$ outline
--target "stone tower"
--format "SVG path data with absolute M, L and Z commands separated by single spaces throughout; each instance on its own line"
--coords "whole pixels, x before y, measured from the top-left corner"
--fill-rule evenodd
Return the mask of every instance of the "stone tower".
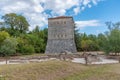
M 50 54 L 54 53 L 52 54 L 57 53 L 61 53 L 65 51 L 68 51 L 73 53 L 77 52 L 75 43 L 74 38 L 74 29 L 75 25 L 72 17 L 66 16 L 59 16 L 61 17 L 49 18 L 48 19 L 48 39 L 45 53 L 47 54 L 52 53 Z

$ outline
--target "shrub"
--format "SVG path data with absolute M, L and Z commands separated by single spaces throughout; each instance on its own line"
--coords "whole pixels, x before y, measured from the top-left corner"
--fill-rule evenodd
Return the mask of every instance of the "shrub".
M 22 46 L 20 51 L 22 51 L 20 52 L 24 55 L 28 55 L 31 54 L 35 52 L 34 47 L 31 45 L 24 45 L 26 46 Z

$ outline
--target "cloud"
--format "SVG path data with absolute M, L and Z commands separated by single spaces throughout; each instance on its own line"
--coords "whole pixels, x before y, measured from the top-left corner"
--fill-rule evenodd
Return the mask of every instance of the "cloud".
M 90 20 L 86 21 L 75 21 L 76 27 L 78 28 L 91 27 L 101 26 L 101 24 L 99 20 Z
M 30 24 L 30 28 L 31 30 L 36 26 L 34 25 L 39 25 L 41 27 L 46 25 L 47 23 L 47 19 L 48 17 L 59 16 L 64 15 L 68 12 L 66 11 L 69 10 L 73 12 L 75 14 L 69 14 L 72 15 L 76 15 L 87 8 L 87 7 L 90 8 L 94 5 L 97 5 L 97 3 L 103 0 L 11 0 L 13 1 L 9 0 L 0 0 L 0 14 L 3 14 L 1 15 L 0 16 L 2 16 L 8 13 L 14 13 L 21 14 L 27 18 L 27 20 Z
M 74 7 L 74 11 L 75 15 L 79 13 L 80 11 L 80 7 L 76 7 L 75 9 Z

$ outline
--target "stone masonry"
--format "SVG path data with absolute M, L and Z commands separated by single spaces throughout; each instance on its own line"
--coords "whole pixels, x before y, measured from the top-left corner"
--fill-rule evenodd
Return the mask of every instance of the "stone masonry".
M 61 17 L 49 18 L 48 19 L 48 39 L 45 53 L 47 54 L 62 53 L 65 51 L 71 52 L 73 53 L 77 52 L 75 43 L 74 38 L 74 29 L 75 25 L 72 17 L 66 16 L 59 16 Z

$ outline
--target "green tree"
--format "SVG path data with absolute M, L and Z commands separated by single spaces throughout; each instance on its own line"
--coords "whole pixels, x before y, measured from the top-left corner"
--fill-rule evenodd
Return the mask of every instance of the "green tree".
M 108 34 L 106 35 L 107 37 L 107 41 L 106 39 L 104 50 L 107 51 L 105 52 L 109 54 L 110 52 L 115 53 L 119 53 L 120 51 L 120 42 L 119 44 L 120 40 L 120 22 L 116 23 L 112 23 L 110 26 L 110 27 L 107 25 L 110 29 L 109 30 Z
M 81 43 L 81 48 L 85 51 L 92 51 L 94 49 L 92 49 L 94 46 L 95 45 L 93 41 L 91 40 L 82 40 Z
M 7 29 L 6 28 L 2 26 L 1 28 L 0 26 L 0 31 L 6 31 L 7 33 Z
M 10 55 L 14 55 L 16 52 L 16 50 L 17 42 L 15 38 L 6 38 L 3 42 L 1 48 L 0 49 L 0 53 L 4 55 L 2 56 L 9 57 Z M 6 64 L 7 62 L 7 57 L 6 59 Z
M 46 34 L 47 36 L 46 31 L 47 30 L 41 30 L 38 32 L 31 32 L 27 34 L 24 34 L 20 36 L 17 38 L 18 42 L 18 46 L 17 51 L 23 54 L 29 54 L 30 53 L 30 54 L 34 52 L 37 53 L 43 53 L 45 50 L 47 40 L 46 36 L 47 38 Z M 29 49 L 32 48 L 30 51 L 32 52 L 29 52 L 28 48 Z
M 90 49 L 92 51 L 98 51 L 99 50 L 98 39 L 97 41 L 97 36 L 93 34 L 89 34 L 91 35 L 88 35 L 88 39 L 92 41 Z
M 24 55 L 30 55 L 34 53 L 35 51 L 33 46 L 29 44 L 28 46 L 27 44 L 21 47 L 22 52 L 20 52 Z
M 81 51 L 81 42 L 80 44 L 81 40 L 80 35 L 81 35 L 78 31 L 80 30 L 75 30 L 75 42 L 77 50 L 77 51 Z
M 39 33 L 40 29 L 39 31 L 39 26 L 36 26 L 35 29 L 32 30 L 32 33 Z
M 1 31 L 0 34 L 0 47 L 2 43 L 6 38 L 10 37 L 11 36 L 7 33 L 9 32 L 3 31 Z
M 79 33 L 79 30 L 75 30 L 75 40 L 77 51 L 83 51 L 83 48 L 81 46 L 81 41 L 84 40 L 88 39 L 86 33 Z
M 29 34 L 22 34 L 20 37 L 17 38 L 18 45 L 17 45 L 17 52 L 23 54 L 23 55 L 28 55 L 28 54 L 31 54 L 34 53 L 34 46 L 32 44 L 34 44 L 34 42 L 32 42 L 32 41 L 35 41 L 34 39 L 31 41 L 31 39 L 30 38 L 28 38 L 28 36 L 25 36 Z M 29 39 L 30 39 L 30 40 Z M 30 42 L 31 41 L 31 42 Z
M 41 53 L 45 52 L 45 48 L 47 43 L 47 37 L 48 29 L 46 28 L 42 30 L 38 30 L 40 29 L 36 26 L 37 27 L 33 30 L 31 34 L 29 34 L 27 38 L 28 38 L 28 40 L 30 43 L 34 42 L 34 44 L 31 44 L 34 46 L 35 50 L 36 53 L 40 53 L 43 52 Z M 31 42 L 31 41 L 32 41 L 33 42 Z
M 101 34 L 98 34 L 97 40 L 99 48 L 99 50 L 103 51 L 106 44 L 107 36 L 106 38 L 105 34 L 99 33 Z
M 15 27 L 17 24 L 16 20 L 17 22 L 17 15 L 14 13 L 9 13 L 11 14 L 7 14 L 3 16 L 2 15 L 2 19 L 4 19 L 6 26 L 7 24 L 10 28 L 11 27 L 12 30 L 15 30 Z
M 24 16 L 18 15 L 17 17 L 17 21 L 16 30 L 17 30 L 21 33 L 26 33 L 27 30 L 28 32 L 28 28 L 29 24 Z
M 10 28 L 9 29 L 9 33 L 14 36 L 18 36 L 20 33 L 24 33 L 29 30 L 28 29 L 29 24 L 24 16 L 15 14 L 16 13 L 10 13 L 8 14 L 7 14 L 3 16 L 2 17 L 3 21 L 4 20 L 6 27 Z
M 88 34 L 88 39 L 92 40 L 93 41 L 96 43 L 97 42 L 97 38 L 96 35 L 90 34 L 89 36 Z

